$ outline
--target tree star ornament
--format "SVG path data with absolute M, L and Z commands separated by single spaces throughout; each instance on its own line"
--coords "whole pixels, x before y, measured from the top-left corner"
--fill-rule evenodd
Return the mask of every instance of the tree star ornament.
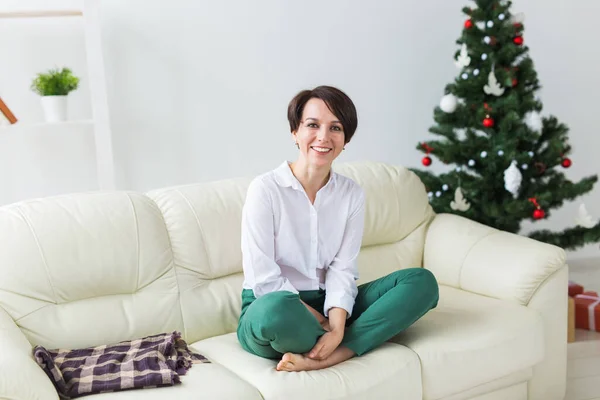
M 460 53 L 455 62 L 455 65 L 459 68 L 463 68 L 469 65 L 471 61 L 471 59 L 468 55 L 466 44 L 463 43 L 461 49 Z
M 501 87 L 501 86 L 498 82 L 496 77 L 494 73 L 494 71 L 491 71 L 488 76 L 488 84 L 484 86 L 484 92 L 489 95 L 500 96 L 504 93 L 505 89 Z
M 582 204 L 579 207 L 577 216 L 575 219 L 576 224 L 584 228 L 585 228 L 589 229 L 594 227 L 598 222 L 598 220 L 594 220 L 588 212 L 584 203 L 580 203 Z
M 504 175 L 505 189 L 511 193 L 515 199 L 518 197 L 519 192 L 522 180 L 522 175 L 517 165 L 517 161 L 513 160 L 508 168 L 504 171 Z
M 528 128 L 535 132 L 540 132 L 542 128 L 542 119 L 540 115 L 537 111 L 531 111 L 526 113 L 524 117 L 524 121 Z
M 450 206 L 453 210 L 458 211 L 467 211 L 470 207 L 470 205 L 464 197 L 464 196 L 460 187 L 458 187 L 455 191 L 455 196 L 453 201 L 451 201 Z

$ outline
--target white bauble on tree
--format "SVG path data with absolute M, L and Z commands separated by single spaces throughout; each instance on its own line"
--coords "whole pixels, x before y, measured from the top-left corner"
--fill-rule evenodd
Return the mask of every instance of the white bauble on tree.
M 526 113 L 524 117 L 524 121 L 528 128 L 535 132 L 540 132 L 542 128 L 542 119 L 540 115 L 537 111 L 532 111 L 527 113 Z
M 440 107 L 444 112 L 448 113 L 452 113 L 456 110 L 457 106 L 458 100 L 453 94 L 448 94 L 444 96 L 443 96 L 440 102 Z
M 522 180 L 522 175 L 517 165 L 517 161 L 513 160 L 508 168 L 504 171 L 504 175 L 505 189 L 511 193 L 512 193 L 514 198 L 517 198 L 521 184 Z

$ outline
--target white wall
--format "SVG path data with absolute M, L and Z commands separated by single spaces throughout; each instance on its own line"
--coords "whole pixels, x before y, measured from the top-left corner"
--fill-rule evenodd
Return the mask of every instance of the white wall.
M 465 0 L 440 0 L 425 2 L 342 0 L 292 2 L 276 0 L 165 1 L 151 0 L 102 0 L 102 25 L 109 99 L 120 187 L 142 190 L 177 184 L 259 174 L 295 157 L 296 151 L 289 134 L 286 117 L 286 104 L 297 91 L 324 83 L 340 87 L 353 98 L 359 111 L 359 130 L 338 161 L 373 160 L 418 167 L 422 155 L 414 149 L 418 142 L 432 137 L 427 132 L 444 87 L 457 73 L 452 58 L 464 19 L 461 8 L 472 3 Z M 595 71 L 600 55 L 595 50 L 599 35 L 593 28 L 600 9 L 600 3 L 583 0 L 572 1 L 516 0 L 512 10 L 526 12 L 525 37 L 543 87 L 544 112 L 554 114 L 571 128 L 573 166 L 566 172 L 572 180 L 600 172 L 598 159 L 600 115 L 596 110 L 595 97 L 600 81 Z M 571 226 L 579 201 L 554 212 L 552 218 L 534 226 L 555 229 Z M 45 46 L 40 26 L 22 30 L 14 29 L 22 39 L 22 53 Z M 35 65 L 42 63 L 34 57 L 28 61 L 26 79 L 13 69 L 14 78 L 6 79 L 3 62 L 0 77 L 0 96 L 6 91 L 15 91 L 16 80 L 26 81 Z M 593 193 L 583 198 L 592 214 L 600 216 L 600 183 Z M 598 248 L 596 244 L 571 255 L 577 257 L 598 256 Z M 73 25 L 70 40 L 83 42 L 81 29 Z M 75 52 L 74 65 L 85 61 L 83 54 Z

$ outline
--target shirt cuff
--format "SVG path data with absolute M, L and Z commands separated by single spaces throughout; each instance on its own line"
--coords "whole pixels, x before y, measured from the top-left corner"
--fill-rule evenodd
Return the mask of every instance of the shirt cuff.
M 324 314 L 327 318 L 330 309 L 336 307 L 344 309 L 347 313 L 347 319 L 351 316 L 355 300 L 352 296 L 342 292 L 334 292 L 332 293 L 326 292 L 326 296 L 324 306 Z

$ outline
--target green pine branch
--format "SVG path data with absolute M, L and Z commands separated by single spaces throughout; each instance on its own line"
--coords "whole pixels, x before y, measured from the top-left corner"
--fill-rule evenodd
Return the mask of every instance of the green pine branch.
M 552 232 L 548 230 L 540 230 L 532 232 L 528 235 L 531 238 L 546 243 L 555 245 L 567 250 L 574 250 L 583 246 L 588 243 L 595 243 L 600 242 L 600 222 L 591 228 L 584 228 L 579 226 L 565 229 L 561 232 Z

